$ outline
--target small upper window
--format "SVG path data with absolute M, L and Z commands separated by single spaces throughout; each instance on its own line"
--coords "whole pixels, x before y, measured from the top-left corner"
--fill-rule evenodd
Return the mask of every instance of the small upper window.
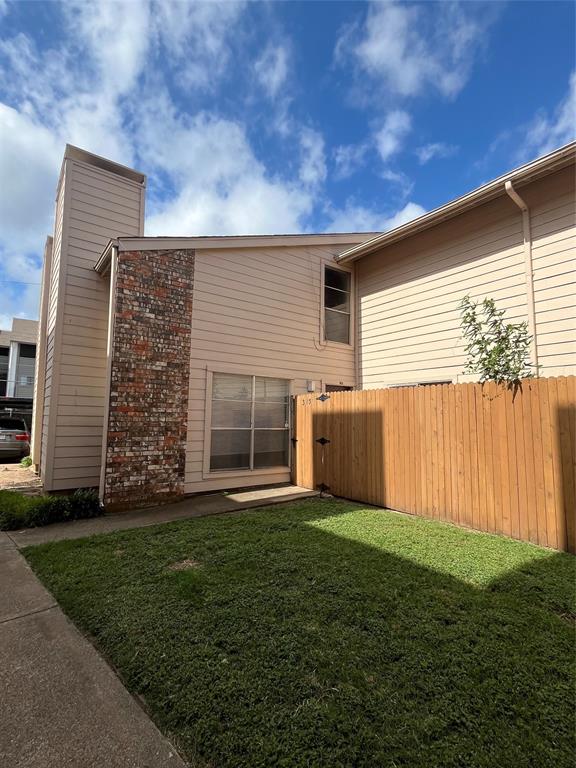
M 351 276 L 349 272 L 325 266 L 324 283 L 324 340 L 350 344 L 350 306 Z

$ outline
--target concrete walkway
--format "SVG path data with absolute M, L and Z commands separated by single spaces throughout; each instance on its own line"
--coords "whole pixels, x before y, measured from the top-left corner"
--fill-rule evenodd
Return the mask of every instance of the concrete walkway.
M 174 768 L 184 768 L 185 764 L 169 741 L 163 736 L 99 654 L 68 620 L 35 576 L 9 537 L 0 533 L 0 765 L 10 768 Z
M 316 496 L 318 492 L 290 485 L 224 494 L 220 493 L 193 496 L 180 502 L 159 507 L 123 513 L 116 513 L 93 519 L 51 525 L 43 527 L 9 532 L 9 539 L 19 548 L 58 540 L 80 538 L 97 534 L 142 527 L 192 518 L 225 513 L 238 510 L 281 503 Z

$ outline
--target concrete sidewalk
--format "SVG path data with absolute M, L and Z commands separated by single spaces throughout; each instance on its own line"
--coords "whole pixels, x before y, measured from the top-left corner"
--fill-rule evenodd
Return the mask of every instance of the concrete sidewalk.
M 12 768 L 181 768 L 186 765 L 92 645 L 76 630 L 35 576 L 8 536 L 0 533 L 0 687 L 1 693 L 0 732 L 0 765 Z
M 318 492 L 292 485 L 287 485 L 227 493 L 218 493 L 194 496 L 170 505 L 123 513 L 116 513 L 93 519 L 51 525 L 43 527 L 9 532 L 8 536 L 17 548 L 59 540 L 79 538 L 119 530 L 125 530 L 198 517 L 221 514 L 234 511 L 281 503 L 317 496 Z

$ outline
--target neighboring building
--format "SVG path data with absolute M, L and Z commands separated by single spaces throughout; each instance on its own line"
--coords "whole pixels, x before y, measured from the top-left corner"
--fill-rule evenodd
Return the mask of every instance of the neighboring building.
M 47 243 L 42 293 L 36 426 L 32 455 L 48 490 L 98 486 L 110 507 L 158 501 L 200 491 L 289 481 L 291 456 L 290 395 L 301 392 L 462 380 L 464 358 L 457 305 L 465 294 L 494 297 L 510 319 L 527 319 L 537 340 L 532 353 L 544 376 L 576 372 L 574 285 L 576 256 L 574 187 L 575 143 L 513 172 L 409 224 L 380 236 L 366 234 L 151 238 L 143 235 L 145 176 L 75 148 L 67 147 L 58 188 L 54 240 Z
M 34 380 L 37 336 L 38 332 L 38 321 L 25 319 L 13 318 L 11 330 L 0 330 L 0 410 L 15 399 L 21 401 L 22 406 L 27 406 L 31 408 L 34 390 Z

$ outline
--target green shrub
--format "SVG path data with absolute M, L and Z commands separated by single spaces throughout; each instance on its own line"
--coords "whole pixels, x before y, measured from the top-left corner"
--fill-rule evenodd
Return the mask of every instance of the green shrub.
M 34 497 L 11 491 L 0 490 L 0 530 L 13 530 L 22 528 L 43 526 L 47 524 L 77 519 L 92 518 L 102 514 L 103 510 L 96 492 L 90 489 L 79 489 L 69 496 L 54 496 L 46 495 Z
M 93 489 L 77 489 L 69 499 L 69 503 L 74 512 L 73 519 L 92 518 L 101 515 L 103 511 L 98 495 Z
M 32 464 L 32 460 L 30 456 L 27 456 L 22 458 L 20 462 L 20 466 L 27 468 L 31 466 Z

